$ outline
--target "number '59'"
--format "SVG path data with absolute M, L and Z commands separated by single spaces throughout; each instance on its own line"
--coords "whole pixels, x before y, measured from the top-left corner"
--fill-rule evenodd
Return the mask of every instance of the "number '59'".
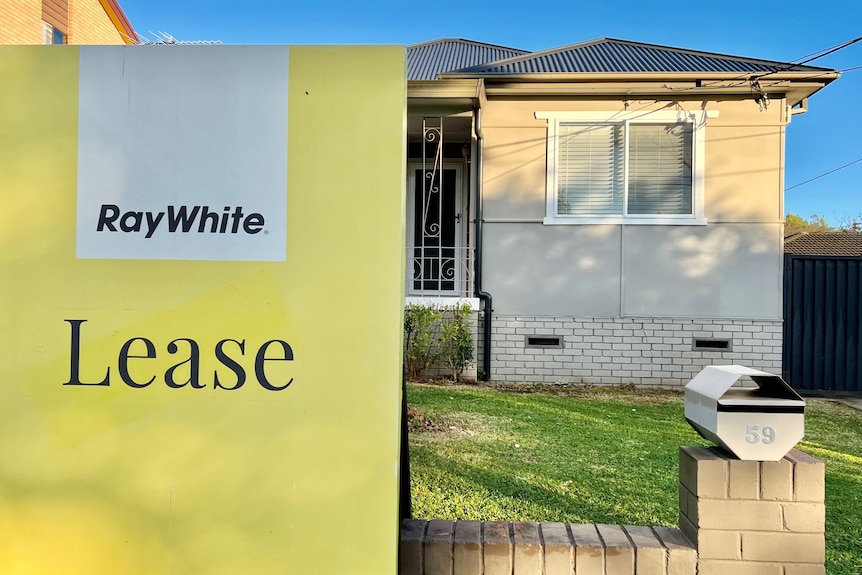
M 757 425 L 748 425 L 746 431 L 746 441 L 749 443 L 756 443 L 760 442 L 764 444 L 769 444 L 773 443 L 776 437 L 776 433 L 774 428 L 769 426 L 765 426 L 761 428 Z

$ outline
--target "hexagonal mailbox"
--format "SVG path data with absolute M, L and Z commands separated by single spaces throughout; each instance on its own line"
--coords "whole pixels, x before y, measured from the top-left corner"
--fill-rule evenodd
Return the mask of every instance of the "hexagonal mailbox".
M 741 366 L 707 366 L 685 386 L 685 418 L 701 436 L 725 448 L 741 460 L 777 461 L 784 457 L 804 436 L 804 418 L 805 400 L 779 376 Z M 734 387 L 735 383 L 744 376 L 750 379 L 756 387 Z

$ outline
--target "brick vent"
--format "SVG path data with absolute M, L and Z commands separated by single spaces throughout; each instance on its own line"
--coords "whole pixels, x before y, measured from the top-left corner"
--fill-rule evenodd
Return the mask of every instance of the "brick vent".
M 679 530 L 663 527 L 518 522 L 514 523 L 496 522 L 429 520 L 406 520 L 402 523 L 399 559 L 399 575 L 603 575 L 696 575 L 696 550 Z

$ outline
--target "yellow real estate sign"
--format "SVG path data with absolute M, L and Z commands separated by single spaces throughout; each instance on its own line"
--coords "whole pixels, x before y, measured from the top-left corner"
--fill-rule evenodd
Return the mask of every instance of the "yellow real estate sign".
M 141 47 L 0 47 L 0 424 L 0 574 L 395 574 L 396 568 L 403 280 L 405 59 L 402 47 L 295 47 L 149 46 Z

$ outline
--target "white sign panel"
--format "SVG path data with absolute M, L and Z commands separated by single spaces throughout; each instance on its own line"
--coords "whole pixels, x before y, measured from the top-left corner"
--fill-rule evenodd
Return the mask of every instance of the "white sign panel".
M 279 261 L 286 259 L 288 65 L 288 47 L 156 46 L 142 49 L 81 47 L 79 104 L 77 223 L 77 258 Z

